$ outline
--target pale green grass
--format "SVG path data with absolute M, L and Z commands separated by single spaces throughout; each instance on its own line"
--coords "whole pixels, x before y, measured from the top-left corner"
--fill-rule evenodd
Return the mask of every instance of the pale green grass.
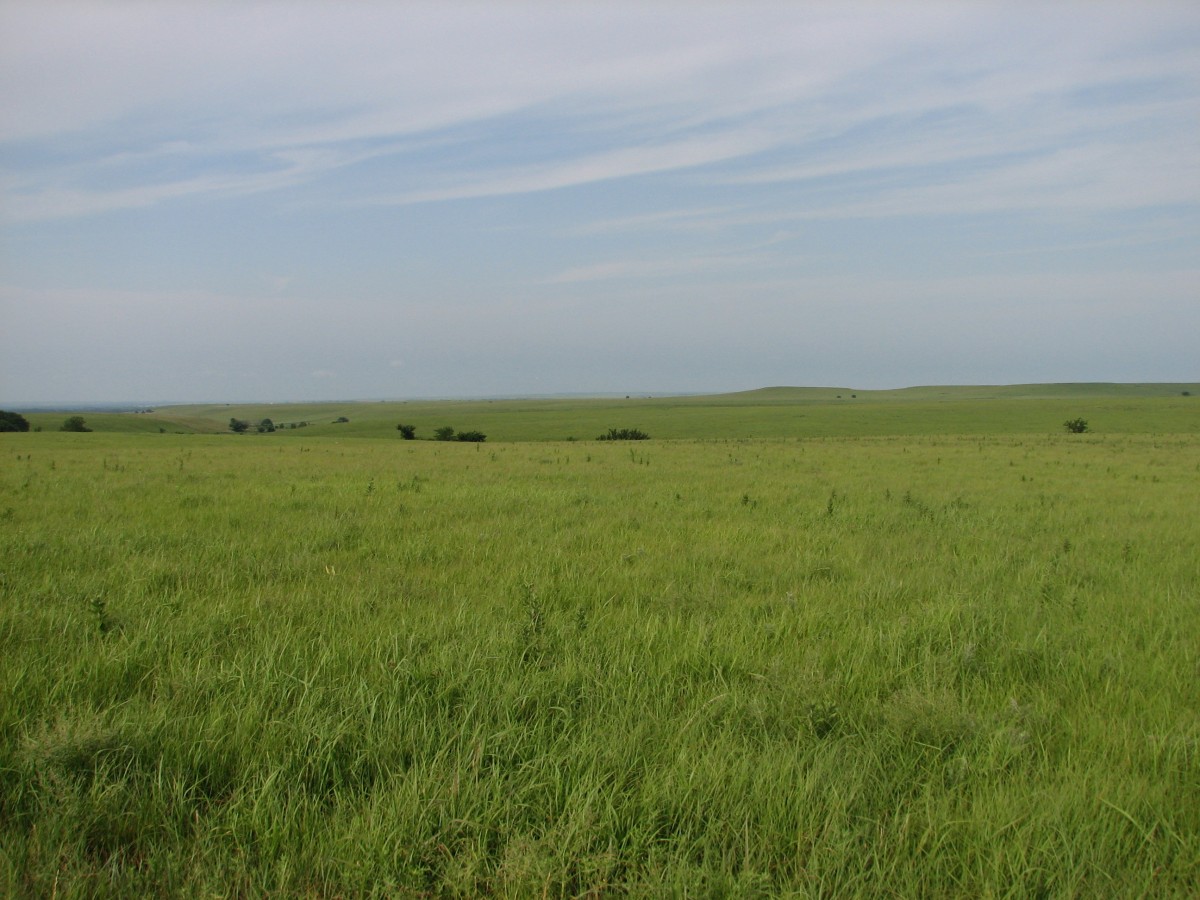
M 751 896 L 1191 896 L 1200 876 L 1200 573 L 1200 441 L 1194 436 L 1081 435 L 478 445 L 388 441 L 41 433 L 0 440 L 0 869 L 8 895 Z

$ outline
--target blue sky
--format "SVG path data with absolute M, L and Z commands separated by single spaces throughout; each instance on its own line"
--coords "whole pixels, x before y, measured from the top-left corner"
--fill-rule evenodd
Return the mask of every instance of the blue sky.
M 1200 7 L 1187 3 L 635 3 L 5 2 L 0 12 L 0 403 L 298 400 L 567 393 L 724 391 L 783 384 L 884 388 L 919 384 L 1200 380 Z

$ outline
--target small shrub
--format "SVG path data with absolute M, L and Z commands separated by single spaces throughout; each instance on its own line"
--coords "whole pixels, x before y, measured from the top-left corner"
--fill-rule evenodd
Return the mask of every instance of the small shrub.
M 486 435 L 479 431 L 465 431 L 457 434 L 457 440 L 465 442 L 474 442 L 478 443 L 486 441 Z
M 622 429 L 610 428 L 607 433 L 598 437 L 597 440 L 604 441 L 629 440 L 644 440 L 649 439 L 649 435 L 638 429 Z
M 414 440 L 416 430 L 415 426 L 407 424 L 398 424 L 397 428 L 404 440 Z
M 1065 428 L 1070 433 L 1079 434 L 1087 432 L 1089 428 L 1087 421 L 1081 418 L 1067 420 L 1064 424 Z
M 339 416 L 338 418 L 334 420 L 334 424 L 345 424 L 351 422 L 348 418 L 343 416 Z
M 273 422 L 270 418 L 264 418 L 259 424 L 257 429 L 259 433 L 270 433 L 275 432 L 276 428 Z
M 70 432 L 90 432 L 93 430 L 86 426 L 85 419 L 81 416 L 76 415 L 67 418 L 59 431 Z
M 233 433 L 241 434 L 245 432 L 249 429 L 250 425 L 249 421 L 235 418 L 231 418 L 229 424 L 229 428 Z
M 449 426 L 444 426 L 434 430 L 435 440 L 442 441 L 451 441 L 455 439 L 455 431 L 453 427 Z

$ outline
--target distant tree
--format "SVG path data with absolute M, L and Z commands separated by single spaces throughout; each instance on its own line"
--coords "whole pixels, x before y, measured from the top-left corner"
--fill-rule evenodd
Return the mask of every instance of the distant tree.
M 245 432 L 249 429 L 250 425 L 249 421 L 236 418 L 231 418 L 229 424 L 229 428 L 233 433 L 241 434 Z
M 91 428 L 87 427 L 85 422 L 84 417 L 76 415 L 67 418 L 59 431 L 70 432 L 92 432 Z
M 1066 430 L 1070 433 L 1078 434 L 1087 432 L 1089 428 L 1088 422 L 1082 418 L 1067 420 L 1064 424 Z
M 435 440 L 442 441 L 451 441 L 455 439 L 455 431 L 453 427 L 449 426 L 445 426 L 435 429 Z
M 414 440 L 416 430 L 415 426 L 406 424 L 397 424 L 397 430 L 401 433 L 403 440 Z
M 628 440 L 644 440 L 649 439 L 649 435 L 638 429 L 622 429 L 610 428 L 607 433 L 598 437 L 597 440 L 605 441 Z
M 0 432 L 28 432 L 30 429 L 30 425 L 23 415 L 13 412 L 0 410 Z
M 334 424 L 342 424 L 349 423 L 350 420 L 347 417 L 341 416 L 334 420 Z
M 486 435 L 479 431 L 466 431 L 457 433 L 457 440 L 465 442 L 477 442 L 477 443 L 486 441 Z
M 274 432 L 276 428 L 273 422 L 270 418 L 264 418 L 259 424 L 257 429 L 259 433 L 269 433 Z

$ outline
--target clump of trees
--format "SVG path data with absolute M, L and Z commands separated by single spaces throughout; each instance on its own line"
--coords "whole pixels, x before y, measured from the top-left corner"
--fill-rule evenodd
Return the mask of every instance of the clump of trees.
M 67 418 L 61 427 L 59 431 L 70 432 L 79 432 L 77 433 L 92 432 L 91 428 L 87 426 L 83 416 L 75 415 Z
M 230 419 L 229 424 L 230 431 L 239 434 L 247 433 L 252 427 L 259 433 L 273 433 L 277 431 L 306 427 L 311 423 L 307 421 L 285 422 L 276 423 L 270 418 L 265 418 L 256 424 L 248 420 L 239 419 L 235 417 Z
M 480 443 L 486 441 L 486 434 L 477 430 L 471 430 L 458 432 L 451 426 L 443 426 L 435 429 L 433 439 L 437 441 L 449 441 L 472 442 Z M 412 440 L 416 439 L 415 426 L 400 423 L 397 427 L 404 440 Z
M 1088 422 L 1082 418 L 1069 419 L 1064 424 L 1066 430 L 1070 433 L 1078 434 L 1085 433 L 1089 430 Z
M 0 432 L 28 432 L 30 429 L 30 425 L 27 419 L 22 415 L 16 412 L 6 411 L 0 410 Z
M 637 428 L 632 429 L 626 428 L 620 429 L 610 428 L 607 433 L 599 436 L 596 440 L 605 441 L 630 440 L 647 440 L 651 436 Z
M 450 426 L 444 426 L 434 430 L 435 440 L 444 441 L 482 442 L 486 441 L 486 434 L 476 430 L 460 432 L 456 433 L 454 428 Z

